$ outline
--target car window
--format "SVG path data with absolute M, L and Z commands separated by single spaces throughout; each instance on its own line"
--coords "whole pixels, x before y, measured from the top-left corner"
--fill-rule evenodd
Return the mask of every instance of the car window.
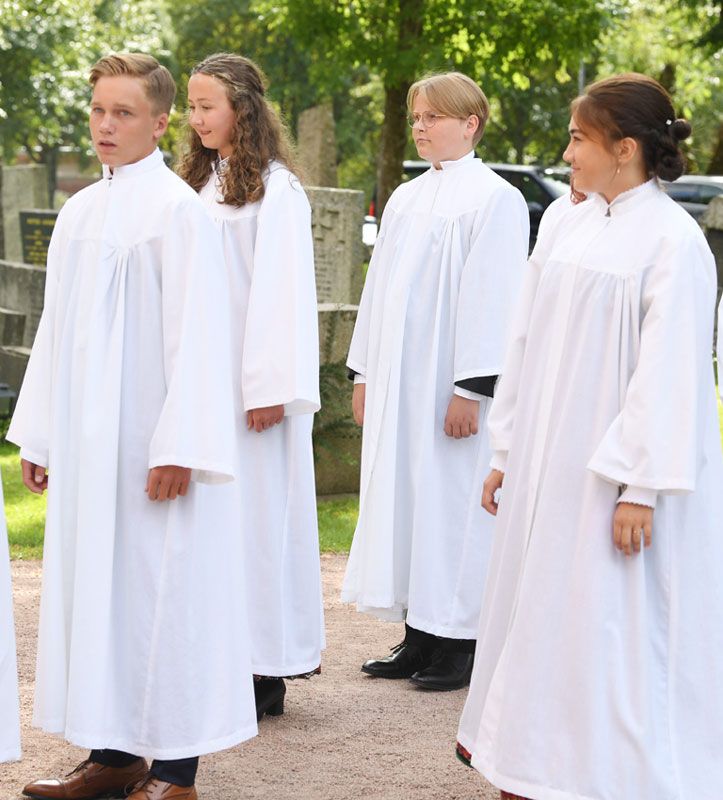
M 545 207 L 551 202 L 551 198 L 537 181 L 527 173 L 514 171 L 499 170 L 498 174 L 514 186 L 520 190 L 524 198 L 528 203 L 532 202 L 536 202 Z

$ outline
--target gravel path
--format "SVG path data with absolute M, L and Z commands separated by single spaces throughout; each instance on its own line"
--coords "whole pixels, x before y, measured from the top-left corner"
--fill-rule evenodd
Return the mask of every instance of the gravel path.
M 262 720 L 258 737 L 234 749 L 203 758 L 196 785 L 202 800 L 495 800 L 499 796 L 477 773 L 461 765 L 454 757 L 454 741 L 465 692 L 429 693 L 418 690 L 406 681 L 385 681 L 364 676 L 358 669 L 365 658 L 382 655 L 401 638 L 401 625 L 390 625 L 358 613 L 338 600 L 346 557 L 326 554 L 322 559 L 326 606 L 327 640 L 322 676 L 289 684 L 284 716 Z M 84 752 L 30 727 L 30 723 L 41 569 L 39 562 L 13 562 L 13 572 L 22 712 L 24 761 L 0 766 L 0 800 L 17 800 L 23 785 L 32 778 L 62 775 L 85 757 Z

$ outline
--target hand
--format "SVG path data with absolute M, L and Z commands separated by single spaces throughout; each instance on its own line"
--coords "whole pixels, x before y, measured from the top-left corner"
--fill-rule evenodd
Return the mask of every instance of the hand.
M 363 426 L 365 407 L 365 397 L 366 383 L 355 383 L 353 388 L 352 403 L 352 410 L 355 423 L 359 426 Z
M 643 541 L 645 547 L 650 547 L 652 543 L 652 528 L 654 509 L 646 506 L 623 502 L 617 504 L 613 522 L 613 533 L 615 547 L 626 555 L 631 556 L 633 552 L 640 553 Z
M 483 490 L 481 504 L 484 509 L 489 513 L 496 516 L 498 509 L 498 504 L 495 499 L 495 493 L 502 487 L 504 479 L 504 473 L 496 469 L 492 469 L 488 476 L 485 480 L 483 486 Z
M 35 464 L 25 459 L 21 459 L 21 463 L 22 479 L 24 484 L 31 492 L 42 495 L 44 491 L 48 486 L 48 478 L 46 468 L 42 466 Z
M 247 426 L 248 430 L 254 430 L 257 432 L 262 432 L 282 422 L 284 415 L 284 405 L 276 405 L 274 406 L 266 407 L 250 410 L 247 414 Z
M 479 401 L 465 398 L 454 394 L 448 407 L 444 425 L 444 430 L 447 435 L 456 439 L 469 437 L 471 435 L 476 435 L 478 431 L 479 407 Z
M 172 465 L 155 467 L 149 471 L 146 488 L 149 500 L 156 501 L 174 500 L 178 496 L 186 496 L 191 478 L 191 469 Z

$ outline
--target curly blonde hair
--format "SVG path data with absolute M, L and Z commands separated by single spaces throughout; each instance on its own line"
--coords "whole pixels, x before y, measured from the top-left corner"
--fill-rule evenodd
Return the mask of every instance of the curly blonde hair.
M 238 207 L 261 200 L 265 191 L 263 178 L 270 161 L 275 160 L 297 175 L 290 137 L 284 124 L 265 96 L 266 80 L 262 70 L 250 59 L 232 53 L 217 53 L 207 57 L 193 68 L 191 74 L 203 74 L 214 78 L 224 85 L 229 102 L 235 114 L 235 123 L 232 133 L 233 149 L 224 172 L 221 190 L 224 203 Z M 189 125 L 187 143 L 177 170 L 179 175 L 197 192 L 206 184 L 218 156 L 217 151 L 204 147 L 199 136 Z

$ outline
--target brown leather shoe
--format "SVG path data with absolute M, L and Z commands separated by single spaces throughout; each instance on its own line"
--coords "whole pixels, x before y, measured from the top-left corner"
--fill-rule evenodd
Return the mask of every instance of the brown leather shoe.
M 187 787 L 183 787 L 160 780 L 151 775 L 149 775 L 134 787 L 126 800 L 199 800 L 194 786 Z
M 148 772 L 148 766 L 144 759 L 140 758 L 129 766 L 121 768 L 109 767 L 87 760 L 83 762 L 63 779 L 45 779 L 28 784 L 23 790 L 23 795 L 38 800 L 88 800 L 109 795 L 117 795 L 124 796 L 126 786 L 139 782 Z

